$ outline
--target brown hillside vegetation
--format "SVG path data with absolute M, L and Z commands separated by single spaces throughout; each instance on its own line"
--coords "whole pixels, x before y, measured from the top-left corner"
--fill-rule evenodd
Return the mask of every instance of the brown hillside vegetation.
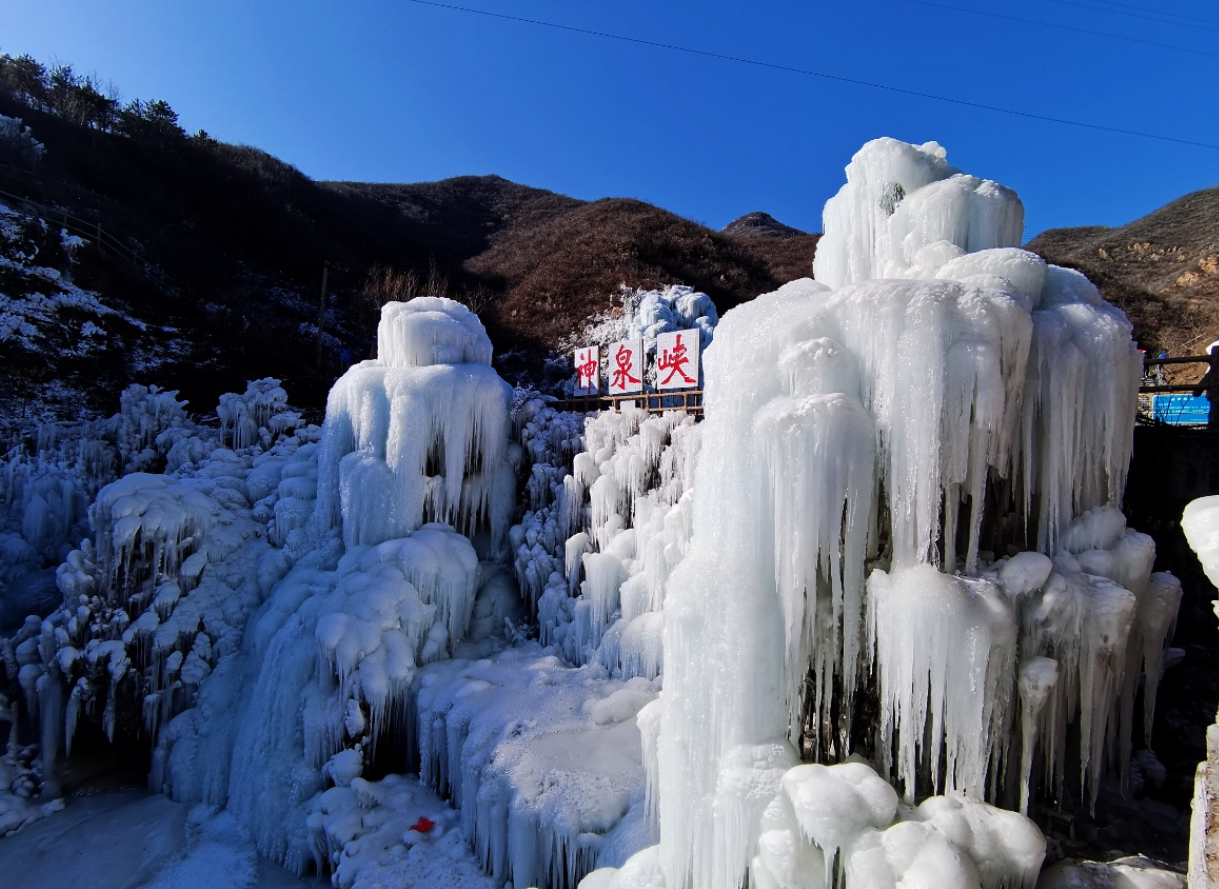
M 463 176 L 421 184 L 319 183 L 334 195 L 376 206 L 385 224 L 416 246 L 416 255 L 434 260 L 448 278 L 449 295 L 460 299 L 473 292 L 488 295 L 478 308 L 500 351 L 557 348 L 590 317 L 609 308 L 620 287 L 647 288 L 683 283 L 710 294 L 721 312 L 795 278 L 809 275 L 817 237 L 776 222 L 766 214 L 750 214 L 742 220 L 765 217 L 766 226 L 743 231 L 739 219 L 721 233 L 639 200 L 610 198 L 589 203 L 493 176 Z M 389 260 L 387 264 L 404 271 L 401 261 Z M 411 265 L 424 274 L 422 258 Z
M 809 234 L 779 222 L 765 212 L 752 212 L 735 220 L 723 229 L 722 233 L 730 237 L 744 240 L 751 251 L 763 258 L 773 277 L 781 283 L 812 275 L 812 262 L 821 234 Z
M 605 309 L 621 284 L 634 288 L 686 284 L 711 295 L 721 313 L 783 283 L 766 251 L 757 249 L 754 241 L 718 233 L 657 207 L 632 199 L 604 199 L 509 228 L 493 239 L 492 248 L 464 263 L 466 271 L 489 282 L 502 296 L 495 304 L 489 320 L 496 328 L 514 337 L 554 347 L 591 315 Z M 811 244 L 805 245 L 809 262 L 813 253 Z
M 325 182 L 318 185 L 336 194 L 377 204 L 393 218 L 393 225 L 401 234 L 425 247 L 428 254 L 438 262 L 454 271 L 466 260 L 488 249 L 494 237 L 506 229 L 531 227 L 582 204 L 578 200 L 544 190 L 518 184 L 494 175 L 456 177 L 436 182 L 413 184 L 383 184 L 352 182 Z
M 1107 299 L 1122 308 L 1134 323 L 1136 340 L 1150 355 L 1166 349 L 1171 355 L 1201 354 L 1209 343 L 1219 338 L 1219 187 L 1191 193 L 1121 228 L 1089 227 L 1050 230 L 1030 241 L 1027 247 L 1053 263 L 1081 270 L 1099 287 Z

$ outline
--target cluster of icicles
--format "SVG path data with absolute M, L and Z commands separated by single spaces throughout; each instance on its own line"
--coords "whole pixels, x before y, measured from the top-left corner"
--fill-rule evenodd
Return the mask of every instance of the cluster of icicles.
M 843 190 L 827 204 L 813 280 L 797 281 L 727 313 L 705 358 L 707 419 L 694 487 L 694 538 L 668 583 L 664 619 L 665 692 L 639 719 L 662 841 L 614 874 L 598 875 L 595 886 L 821 886 L 892 887 L 919 874 L 941 887 L 1032 885 L 1045 848 L 1038 833 L 1002 828 L 1011 840 L 984 842 L 982 825 L 998 813 L 981 801 L 1027 809 L 1034 779 L 1050 793 L 1083 793 L 1093 804 L 1106 765 L 1125 776 L 1129 766 L 1135 693 L 1145 673 L 1143 736 L 1149 737 L 1163 647 L 1174 621 L 1181 587 L 1169 574 L 1152 575 L 1153 541 L 1127 528 L 1120 513 L 1141 367 L 1128 320 L 1083 277 L 1018 248 L 1024 210 L 1010 189 L 954 171 L 938 144 L 914 146 L 886 139 L 867 144 L 851 161 Z M 909 800 L 947 792 L 964 813 L 944 820 L 886 802 L 889 781 Z M 866 750 L 885 781 L 850 763 L 802 774 L 795 744 L 828 759 Z M 852 733 L 855 704 L 864 693 L 878 696 L 879 717 Z M 1079 761 L 1066 762 L 1068 732 L 1079 735 Z
M 687 551 L 691 534 L 692 497 L 690 490 L 702 429 L 683 411 L 653 417 L 643 410 L 628 406 L 587 420 L 584 426 L 585 448 L 572 458 L 573 472 L 563 476 L 561 465 L 564 448 L 547 441 L 557 434 L 560 441 L 568 441 L 566 415 L 544 408 L 527 417 L 521 432 L 525 445 L 537 440 L 539 447 L 528 484 L 531 508 L 510 533 L 518 582 L 527 603 L 537 611 L 541 643 L 555 647 L 573 664 L 599 663 L 616 676 L 656 678 L 663 670 L 663 605 L 666 580 Z

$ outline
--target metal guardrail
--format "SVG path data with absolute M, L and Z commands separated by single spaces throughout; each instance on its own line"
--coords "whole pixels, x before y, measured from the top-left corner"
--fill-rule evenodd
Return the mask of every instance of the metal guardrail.
M 41 217 L 50 223 L 59 225 L 70 233 L 92 240 L 101 252 L 111 254 L 132 265 L 161 286 L 176 286 L 174 281 L 159 268 L 150 262 L 129 246 L 104 229 L 101 220 L 93 221 L 80 218 L 59 207 L 41 202 L 28 196 L 0 189 L 0 197 L 15 201 L 25 210 Z M 36 177 L 30 177 L 32 181 L 37 181 Z

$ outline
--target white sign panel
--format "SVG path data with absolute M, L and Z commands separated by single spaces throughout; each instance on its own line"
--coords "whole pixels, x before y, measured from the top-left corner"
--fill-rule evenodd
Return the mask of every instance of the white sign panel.
M 609 394 L 614 395 L 621 395 L 641 392 L 643 385 L 643 350 L 642 341 L 619 341 L 610 345 L 608 351 Z
M 656 342 L 657 370 L 657 389 L 663 391 L 696 387 L 698 383 L 699 373 L 699 331 L 694 329 L 658 334 Z
M 581 396 L 600 395 L 600 362 L 599 347 L 592 346 L 576 350 L 574 354 L 574 360 L 577 377 L 575 394 Z

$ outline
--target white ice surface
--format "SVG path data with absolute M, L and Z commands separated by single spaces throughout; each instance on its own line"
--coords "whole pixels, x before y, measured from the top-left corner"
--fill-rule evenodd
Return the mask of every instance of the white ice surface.
M 318 885 L 312 880 L 299 880 L 274 863 L 259 858 L 230 817 L 201 808 L 193 810 L 159 795 L 135 791 L 72 798 L 61 812 L 0 841 L 0 872 L 18 880 L 8 884 L 26 889 L 61 889 L 72 886 L 105 889 L 281 889 Z

